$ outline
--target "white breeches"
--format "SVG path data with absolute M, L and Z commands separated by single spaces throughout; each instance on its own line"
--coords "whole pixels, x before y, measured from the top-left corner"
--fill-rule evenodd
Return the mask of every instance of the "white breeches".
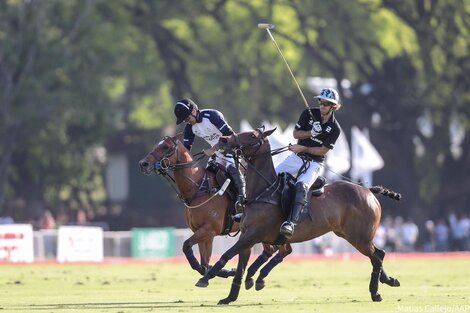
M 291 153 L 287 158 L 276 167 L 276 173 L 278 174 L 282 172 L 286 172 L 296 177 L 300 168 L 302 167 L 304 161 L 298 156 L 294 153 Z M 318 177 L 322 164 L 314 161 L 309 161 L 307 165 L 307 170 L 297 178 L 297 182 L 302 182 L 310 188 Z
M 215 162 L 225 167 L 226 168 L 228 164 L 234 164 L 234 162 L 233 157 L 229 156 L 225 156 L 221 153 L 217 151 L 216 153 L 215 151 L 216 159 L 215 157 Z

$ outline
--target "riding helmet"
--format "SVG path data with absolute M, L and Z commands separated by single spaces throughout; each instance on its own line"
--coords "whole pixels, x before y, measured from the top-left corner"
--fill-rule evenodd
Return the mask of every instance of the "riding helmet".
M 191 113 L 194 107 L 196 106 L 194 102 L 190 99 L 182 99 L 178 101 L 177 101 L 174 108 L 174 113 L 177 118 L 176 125 L 177 125 L 183 122 Z
M 329 102 L 334 103 L 335 105 L 339 104 L 339 92 L 332 88 L 323 88 L 318 96 L 313 97 L 316 98 L 318 98 L 320 100 L 325 100 Z

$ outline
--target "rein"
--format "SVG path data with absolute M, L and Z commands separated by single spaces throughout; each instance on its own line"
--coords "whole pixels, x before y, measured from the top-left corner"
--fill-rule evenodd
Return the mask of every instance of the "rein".
M 277 192 L 280 192 L 277 178 L 272 182 L 267 178 L 254 166 L 249 162 L 258 158 L 264 157 L 267 155 L 273 156 L 287 151 L 289 146 L 280 147 L 269 151 L 258 154 L 256 154 L 257 152 L 264 142 L 264 139 L 249 145 L 244 146 L 239 144 L 239 140 L 237 140 L 237 145 L 240 145 L 235 149 L 238 151 L 238 155 L 242 157 L 246 161 L 248 166 L 260 177 L 267 183 L 267 187 L 258 195 L 253 199 L 247 202 L 256 202 L 260 200 L 264 194 L 275 187 L 274 191 L 270 194 L 273 195 Z M 257 149 L 253 154 L 253 155 L 248 157 L 243 154 L 243 149 L 249 147 L 253 147 L 257 145 L 259 145 Z M 236 138 L 238 139 L 238 135 Z
M 183 177 L 189 181 L 198 188 L 194 195 L 187 199 L 184 198 L 178 190 L 174 176 L 175 175 L 171 176 L 168 172 L 170 171 L 174 172 L 181 169 L 187 168 L 191 168 L 201 162 L 201 161 L 205 156 L 203 152 L 197 153 L 193 156 L 202 155 L 196 159 L 190 162 L 183 163 L 179 163 L 178 152 L 178 143 L 172 139 L 173 147 L 167 152 L 163 158 L 158 161 L 158 157 L 152 154 L 151 154 L 157 161 L 154 166 L 154 170 L 157 175 L 162 175 L 169 183 L 176 193 L 178 197 L 183 203 L 187 208 L 192 209 L 199 207 L 205 204 L 209 201 L 213 199 L 217 194 L 212 195 L 211 197 L 202 203 L 195 206 L 190 206 L 190 204 L 196 197 L 203 187 L 204 183 L 207 179 L 207 172 L 206 170 L 200 184 L 196 182 L 190 177 L 183 175 Z M 171 165 L 169 158 L 176 153 L 176 163 Z

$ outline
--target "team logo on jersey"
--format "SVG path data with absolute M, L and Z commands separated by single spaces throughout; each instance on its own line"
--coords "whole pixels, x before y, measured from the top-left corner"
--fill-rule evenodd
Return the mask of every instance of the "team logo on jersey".
M 330 133 L 332 129 L 331 126 L 327 126 L 325 130 L 327 133 Z
M 322 145 L 323 143 L 323 141 L 317 138 L 311 138 L 312 140 Z
M 217 134 L 211 134 L 213 135 L 203 136 L 203 138 L 207 141 L 213 141 L 218 139 L 219 137 L 219 135 Z
M 313 128 L 315 132 L 319 133 L 323 132 L 322 131 L 321 125 L 319 121 L 315 121 L 312 126 L 312 128 Z

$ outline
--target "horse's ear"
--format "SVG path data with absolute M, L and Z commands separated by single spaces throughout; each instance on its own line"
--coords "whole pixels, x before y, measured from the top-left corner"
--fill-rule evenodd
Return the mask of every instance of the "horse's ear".
M 265 138 L 271 135 L 277 128 L 278 127 L 276 127 L 272 129 L 264 132 L 263 135 L 264 139 Z

